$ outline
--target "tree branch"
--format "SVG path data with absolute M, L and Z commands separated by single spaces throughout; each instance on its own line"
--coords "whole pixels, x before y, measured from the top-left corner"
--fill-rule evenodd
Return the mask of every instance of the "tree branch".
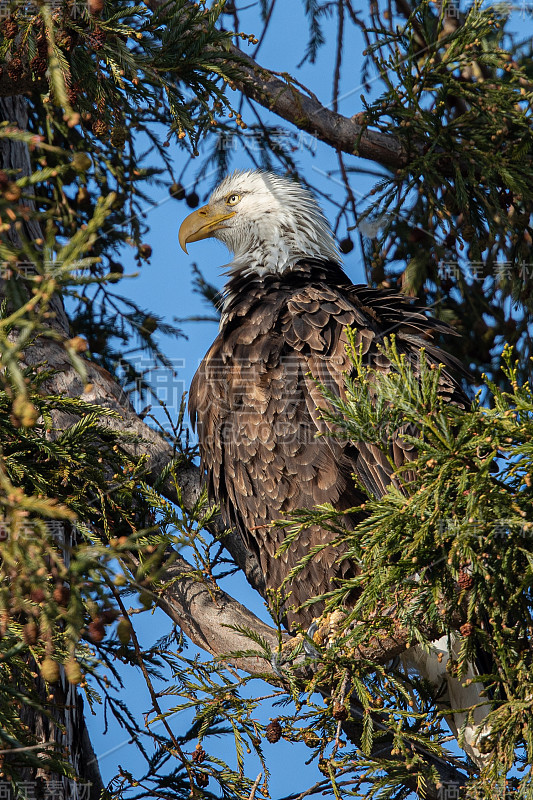
M 349 118 L 335 112 L 322 104 L 316 97 L 305 94 L 290 81 L 289 76 L 282 80 L 274 73 L 262 67 L 236 47 L 232 46 L 229 51 L 240 63 L 243 76 L 242 80 L 235 81 L 235 86 L 247 96 L 294 125 L 301 130 L 306 131 L 335 149 L 373 161 L 390 168 L 398 168 L 404 166 L 408 159 L 407 154 L 400 141 L 393 133 L 388 134 L 366 129 L 353 118 Z

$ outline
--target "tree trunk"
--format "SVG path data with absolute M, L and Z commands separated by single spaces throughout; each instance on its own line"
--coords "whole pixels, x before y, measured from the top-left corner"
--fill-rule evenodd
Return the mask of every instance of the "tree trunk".
M 30 706 L 23 707 L 22 718 L 39 743 L 55 743 L 68 753 L 68 759 L 79 779 L 79 784 L 64 776 L 45 774 L 34 768 L 26 768 L 22 779 L 36 787 L 28 792 L 28 796 L 38 796 L 36 781 L 54 783 L 55 796 L 77 800 L 82 797 L 98 800 L 104 787 L 84 719 L 83 700 L 76 687 L 68 682 L 62 668 L 60 678 L 50 691 L 53 696 L 53 714 L 57 724 Z M 0 143 L 0 169 L 18 170 L 18 178 L 32 173 L 29 153 L 25 143 L 2 139 Z M 22 130 L 26 130 L 28 121 L 26 100 L 23 96 L 0 97 L 0 119 L 13 124 Z M 66 331 L 68 325 L 67 318 L 60 298 L 56 298 L 53 305 L 56 313 L 55 325 Z M 37 222 L 30 220 L 24 224 L 24 235 L 29 239 L 38 239 L 42 234 Z M 36 687 L 44 705 L 50 702 L 44 681 L 39 677 L 36 681 Z M 19 236 L 12 227 L 9 236 L 16 245 Z M 85 786 L 90 783 L 91 787 L 88 795 Z M 71 544 L 65 541 L 65 553 Z M 63 788 L 60 792 L 58 784 Z M 71 535 L 65 532 L 65 537 Z

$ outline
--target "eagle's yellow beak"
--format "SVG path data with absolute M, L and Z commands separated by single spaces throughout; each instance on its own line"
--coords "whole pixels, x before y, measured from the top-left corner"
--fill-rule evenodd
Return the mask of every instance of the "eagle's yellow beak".
M 186 244 L 210 237 L 215 231 L 221 227 L 224 221 L 234 216 L 236 212 L 222 213 L 215 212 L 208 204 L 195 211 L 185 218 L 179 229 L 179 242 L 182 249 L 187 253 Z

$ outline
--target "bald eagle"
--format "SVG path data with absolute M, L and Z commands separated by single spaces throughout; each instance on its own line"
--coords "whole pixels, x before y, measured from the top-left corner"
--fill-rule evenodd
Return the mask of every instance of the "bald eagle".
M 287 624 L 308 624 L 323 611 L 320 603 L 300 608 L 307 599 L 326 593 L 337 578 L 352 576 L 358 567 L 340 558 L 339 548 L 330 545 L 334 534 L 318 525 L 307 529 L 293 545 L 276 557 L 285 529 L 271 524 L 301 508 L 310 509 L 326 501 L 342 512 L 364 503 L 365 495 L 352 478 L 354 472 L 369 493 L 382 497 L 393 479 L 394 469 L 414 458 L 411 446 L 404 442 L 400 430 L 390 442 L 391 463 L 376 446 L 362 442 L 341 442 L 329 436 L 321 412 L 325 403 L 316 381 L 341 395 L 349 365 L 346 328 L 350 325 L 367 364 L 380 371 L 392 369 L 379 347 L 387 335 L 395 334 L 398 350 L 416 363 L 422 346 L 431 361 L 444 364 L 440 392 L 453 403 L 468 403 L 458 377 L 464 372 L 460 364 L 436 344 L 436 337 L 451 330 L 399 295 L 353 284 L 342 269 L 340 256 L 330 226 L 310 191 L 288 178 L 261 171 L 239 171 L 225 178 L 212 194 L 208 204 L 191 213 L 181 225 L 178 238 L 184 251 L 189 243 L 212 237 L 224 243 L 234 256 L 225 269 L 229 278 L 222 292 L 220 330 L 192 381 L 189 401 L 190 417 L 198 432 L 201 461 L 211 498 L 219 504 L 225 523 L 239 533 L 247 547 L 254 551 L 262 568 L 267 589 L 279 590 L 290 572 L 314 547 L 323 546 L 294 580 L 285 583 Z M 448 679 L 448 698 L 456 709 L 479 703 L 478 683 L 466 688 L 446 674 L 447 644 L 445 639 L 435 644 L 433 651 L 410 656 L 418 669 L 436 685 Z M 473 758 L 481 757 L 474 743 L 475 726 L 469 726 L 464 745 Z M 457 733 L 466 716 L 457 713 L 450 723 Z M 357 517 L 345 515 L 347 527 L 355 525 Z M 480 723 L 486 711 L 478 712 L 476 722 Z

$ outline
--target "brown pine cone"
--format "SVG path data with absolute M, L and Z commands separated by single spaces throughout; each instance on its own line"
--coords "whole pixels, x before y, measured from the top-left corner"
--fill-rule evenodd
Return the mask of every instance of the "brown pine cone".
M 119 615 L 119 613 L 116 609 L 112 608 L 108 608 L 102 610 L 100 615 L 105 626 L 106 625 L 111 624 L 116 620 Z
M 205 773 L 196 773 L 195 777 L 196 785 L 200 788 L 205 788 L 208 786 L 209 780 L 209 776 Z
M 81 92 L 81 87 L 79 83 L 80 82 L 76 82 L 67 88 L 67 93 L 69 101 L 71 105 L 75 105 L 78 99 Z
M 459 587 L 463 590 L 470 590 L 473 584 L 473 580 L 472 576 L 463 570 L 460 574 L 458 580 Z
M 38 76 L 42 76 L 46 73 L 48 66 L 48 60 L 40 55 L 36 55 L 30 62 L 30 67 L 33 73 Z
M 90 639 L 95 643 L 99 643 L 104 639 L 105 635 L 105 629 L 103 621 L 101 619 L 97 618 L 88 625 L 88 631 Z
M 9 78 L 14 81 L 18 80 L 22 77 L 23 73 L 23 66 L 21 58 L 16 56 L 7 64 L 7 70 Z
M 205 759 L 207 755 L 201 744 L 197 744 L 194 752 L 193 752 L 191 757 L 193 762 L 198 764 L 202 763 Z
M 317 767 L 318 765 L 318 769 L 324 776 L 329 777 L 328 762 L 326 759 L 322 758 L 318 761 Z
M 104 7 L 104 0 L 88 0 L 88 5 L 89 13 L 93 15 L 99 15 L 102 11 Z
M 12 16 L 1 25 L 1 31 L 4 38 L 9 39 L 14 39 L 17 35 L 19 30 L 18 25 L 16 21 Z
M 471 635 L 474 629 L 473 625 L 469 623 L 464 623 L 460 628 L 460 632 L 462 636 L 467 637 Z
M 122 149 L 124 146 L 126 141 L 127 135 L 126 129 L 120 126 L 114 126 L 111 133 L 111 144 L 118 149 Z
M 23 633 L 22 631 L 23 638 L 26 643 L 31 645 L 35 644 L 38 640 L 39 636 L 39 629 L 35 621 L 31 620 L 23 627 Z
M 269 723 L 269 724 L 266 728 L 266 736 L 267 740 L 271 743 L 275 743 L 279 741 L 281 737 L 282 733 L 282 729 L 279 721 L 276 719 Z
M 96 119 L 92 125 L 92 131 L 96 136 L 100 137 L 105 136 L 108 130 L 108 126 L 104 119 Z
M 106 35 L 104 31 L 97 26 L 88 38 L 88 42 L 90 47 L 96 51 L 100 50 L 103 46 L 106 40 Z
M 71 592 L 69 587 L 63 584 L 58 583 L 53 591 L 53 598 L 59 605 L 63 606 L 67 606 L 70 599 Z
M 308 729 L 303 733 L 302 738 L 305 745 L 310 748 L 315 748 L 319 746 L 320 740 L 318 736 L 315 732 Z
M 336 701 L 333 706 L 332 716 L 335 720 L 340 721 L 347 719 L 348 715 L 348 712 L 344 705 Z

